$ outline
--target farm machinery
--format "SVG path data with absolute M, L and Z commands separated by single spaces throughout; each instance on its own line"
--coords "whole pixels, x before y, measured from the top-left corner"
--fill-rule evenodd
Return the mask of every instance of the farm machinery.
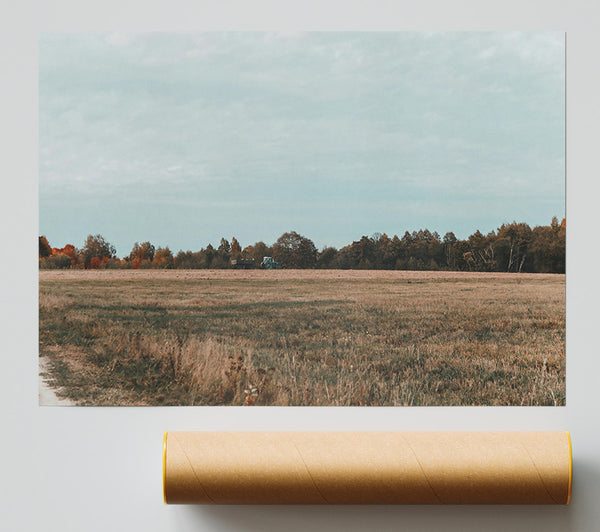
M 254 259 L 231 259 L 231 264 L 234 269 L 253 269 L 257 267 Z M 279 269 L 279 263 L 273 260 L 273 258 L 265 256 L 259 266 L 260 268 L 265 269 Z
M 254 269 L 255 267 L 255 260 L 253 259 L 231 259 L 231 264 L 234 269 Z
M 266 269 L 279 269 L 279 263 L 275 261 L 274 261 L 272 257 L 265 256 L 261 264 L 261 268 Z

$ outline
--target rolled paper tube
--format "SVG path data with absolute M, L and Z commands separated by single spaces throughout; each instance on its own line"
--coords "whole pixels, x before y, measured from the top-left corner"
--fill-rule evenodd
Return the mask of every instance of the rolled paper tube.
M 571 446 L 569 432 L 169 432 L 164 435 L 163 480 L 165 503 L 218 504 L 569 504 L 572 472 Z

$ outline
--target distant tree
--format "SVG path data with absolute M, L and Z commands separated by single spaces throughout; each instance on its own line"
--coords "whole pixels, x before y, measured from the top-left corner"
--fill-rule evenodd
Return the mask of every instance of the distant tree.
M 338 262 L 340 268 L 347 269 L 369 269 L 375 267 L 375 241 L 367 236 L 362 236 L 360 240 L 355 241 L 339 250 L 338 255 Z
M 111 259 L 107 259 L 104 265 L 104 268 L 109 269 L 124 269 L 132 266 L 131 265 L 128 260 L 127 262 L 125 259 L 121 260 L 117 258 L 109 258 Z
M 532 232 L 532 237 L 529 250 L 534 271 L 538 272 L 547 273 L 552 271 L 552 261 L 550 255 L 550 251 L 554 246 L 556 233 L 554 232 L 552 227 L 535 227 Z
M 234 236 L 231 241 L 231 243 L 230 250 L 231 254 L 239 254 L 241 253 L 242 249 L 238 241 Z
M 471 271 L 493 271 L 497 269 L 498 259 L 496 251 L 497 243 L 496 235 L 492 232 L 485 236 L 478 230 L 469 237 L 466 244 L 463 248 L 463 252 L 462 257 L 467 269 Z
M 380 235 L 375 244 L 375 262 L 377 268 L 389 269 L 393 269 L 395 265 L 396 259 L 394 252 L 394 244 L 393 239 L 390 239 L 386 233 Z
M 452 270 L 456 269 L 457 263 L 457 252 L 456 248 L 457 238 L 453 232 L 447 232 L 444 236 L 443 240 L 444 264 L 447 268 Z
M 174 264 L 174 259 L 173 255 L 168 246 L 164 248 L 159 247 L 156 251 L 153 258 L 152 263 L 152 267 L 155 268 L 168 269 L 173 268 Z
M 209 267 L 212 269 L 224 269 L 228 267 L 228 263 L 226 259 L 219 253 L 217 253 L 214 257 L 210 263 Z
M 137 264 L 137 267 L 150 267 L 155 255 L 155 247 L 148 241 L 147 241 L 140 244 L 136 241 L 129 255 L 129 260 L 133 263 Z
M 317 250 L 313 241 L 293 231 L 282 234 L 273 246 L 273 256 L 275 260 L 285 267 L 290 268 L 314 268 L 317 258 Z
M 242 255 L 242 249 L 238 241 L 235 237 L 232 237 L 230 249 L 230 258 L 233 259 L 240 259 Z
M 231 249 L 230 243 L 224 238 L 222 238 L 219 245 L 218 250 L 220 253 L 224 255 L 230 253 Z
M 71 267 L 71 258 L 63 253 L 59 253 L 40 259 L 39 264 L 39 269 L 66 269 Z
M 208 267 L 206 252 L 205 250 L 195 252 L 189 251 L 179 251 L 177 255 L 174 258 L 173 264 L 176 269 L 200 269 Z
M 403 254 L 402 242 L 398 236 L 399 235 L 395 235 L 391 240 L 391 245 L 390 245 L 393 263 L 389 266 L 394 269 L 399 269 L 401 262 L 402 252 Z
M 192 257 L 192 253 L 190 250 L 186 251 L 180 250 L 174 258 L 174 267 L 178 269 L 191 269 Z
M 213 256 L 209 262 L 209 268 L 220 269 L 229 267 L 229 264 L 231 252 L 231 246 L 228 240 L 224 238 L 222 238 L 214 256 Z
M 498 230 L 495 245 L 497 252 L 497 262 L 499 270 L 509 272 L 517 272 L 528 271 L 524 268 L 527 257 L 528 247 L 532 237 L 532 230 L 528 224 L 514 222 L 510 224 L 503 224 Z
M 356 267 L 360 269 L 372 269 L 373 265 L 375 262 L 375 254 L 374 256 L 375 249 L 374 240 L 366 236 L 362 236 L 359 242 L 353 242 L 352 246 L 355 250 L 355 257 L 358 262 Z
M 430 235 L 428 241 L 427 250 L 429 261 L 429 268 L 433 270 L 438 270 L 440 264 L 443 264 L 444 258 L 444 247 L 439 235 L 435 230 L 433 233 L 429 233 Z
M 52 249 L 48 242 L 46 236 L 41 235 L 43 236 L 39 236 L 39 258 L 43 258 L 48 257 L 52 254 Z
M 53 248 L 53 254 L 63 254 L 67 256 L 71 259 L 71 266 L 76 266 L 78 258 L 78 254 L 76 249 L 74 245 L 70 244 L 66 244 L 64 247 L 59 249 Z
M 471 253 L 470 248 L 470 243 L 466 240 L 458 240 L 453 244 L 454 254 L 456 265 L 452 269 L 456 270 L 463 271 L 471 270 L 472 268 L 467 259 L 468 255 Z
M 347 245 L 338 250 L 338 251 L 335 263 L 337 268 L 344 269 L 351 269 L 356 267 L 355 262 L 352 251 L 352 245 Z
M 205 266 L 202 266 L 208 268 L 209 268 L 213 260 L 217 255 L 219 250 L 215 250 L 213 246 L 210 244 L 208 244 L 205 250 L 201 250 L 204 256 L 204 262 Z
M 116 254 L 116 250 L 114 246 L 107 242 L 100 234 L 88 236 L 80 254 L 80 257 L 85 267 L 90 269 L 92 258 L 98 258 L 98 266 L 104 257 L 110 258 L 114 258 Z
M 257 264 L 260 264 L 265 256 L 273 256 L 273 248 L 266 245 L 263 241 L 260 241 L 249 247 L 245 249 L 248 250 L 249 254 L 248 258 L 253 258 Z
M 249 259 L 253 258 L 254 250 L 254 246 L 251 245 L 244 247 L 241 253 L 241 257 L 244 259 Z
M 536 227 L 532 230 L 531 241 L 529 247 L 529 253 L 531 257 L 532 266 L 532 270 L 536 272 L 561 273 L 565 272 L 566 229 L 564 223 L 559 223 L 555 217 L 550 226 L 542 226 Z
M 70 244 L 65 245 L 63 248 L 51 248 L 45 236 L 39 237 L 40 251 L 40 261 L 45 261 L 40 263 L 40 268 L 45 269 L 51 269 L 75 267 L 78 261 L 78 252 L 74 246 Z
M 337 249 L 333 247 L 325 247 L 322 251 L 318 253 L 316 265 L 315 264 L 316 268 L 325 269 L 332 269 L 336 267 L 336 261 L 338 253 Z

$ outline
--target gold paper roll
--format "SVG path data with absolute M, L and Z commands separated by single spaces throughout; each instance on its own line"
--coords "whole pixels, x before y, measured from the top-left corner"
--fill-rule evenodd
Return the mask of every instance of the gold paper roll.
M 165 503 L 220 504 L 568 504 L 570 500 L 572 470 L 570 435 L 566 432 L 169 432 L 164 435 L 163 482 Z

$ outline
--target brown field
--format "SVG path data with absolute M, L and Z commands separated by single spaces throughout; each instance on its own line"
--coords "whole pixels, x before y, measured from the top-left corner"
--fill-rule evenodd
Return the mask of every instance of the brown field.
M 540 274 L 313 270 L 199 270 L 73 271 L 40 271 L 39 355 L 47 358 L 51 381 L 66 397 L 82 405 L 565 405 L 565 276 Z

